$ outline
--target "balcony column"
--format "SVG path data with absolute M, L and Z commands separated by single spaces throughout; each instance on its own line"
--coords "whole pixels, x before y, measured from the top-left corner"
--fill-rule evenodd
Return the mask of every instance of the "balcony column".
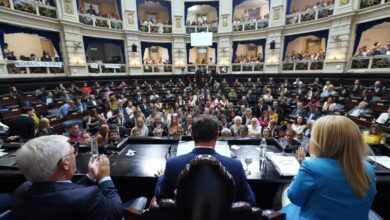
M 121 1 L 122 5 L 122 10 L 123 28 L 124 30 L 128 30 L 137 31 L 138 29 L 138 21 L 137 8 L 136 1 L 134 0 L 130 1 L 126 0 L 123 0 Z
M 88 75 L 88 70 L 86 62 L 86 57 L 84 47 L 83 37 L 81 33 L 80 27 L 67 25 L 64 25 L 64 36 L 61 41 L 63 50 L 64 51 L 63 56 L 65 72 L 69 75 L 73 76 L 82 75 Z
M 56 0 L 56 4 L 58 16 L 59 19 L 66 21 L 75 23 L 79 23 L 79 15 L 77 6 L 76 1 L 66 1 Z
M 233 4 L 232 0 L 222 0 L 224 1 L 219 1 L 219 9 L 218 28 L 218 32 L 221 33 L 225 33 L 232 32 L 232 24 L 233 18 L 232 20 L 233 13 L 232 15 L 233 8 Z
M 127 61 L 129 69 L 127 72 L 130 72 L 130 75 L 142 75 L 143 73 L 143 68 L 142 64 L 143 64 L 142 60 L 141 49 L 141 44 L 140 40 L 139 35 L 131 34 L 126 34 L 126 49 L 128 57 L 128 61 Z M 133 44 L 137 46 L 137 51 L 132 52 L 132 46 Z
M 333 20 L 331 28 L 329 29 L 329 33 L 327 46 L 326 53 L 326 58 L 324 64 L 324 68 L 330 73 L 342 73 L 348 71 L 348 64 L 351 57 L 354 52 L 353 47 L 355 39 L 355 31 L 356 27 L 351 28 L 353 29 L 345 28 L 346 26 L 350 27 L 352 24 L 352 16 L 342 18 Z
M 188 52 L 189 54 L 189 51 L 186 51 L 186 42 L 185 37 L 181 36 L 176 36 L 173 38 L 172 47 L 172 58 L 170 58 L 172 63 L 172 73 L 175 74 L 184 74 L 185 72 L 185 70 L 183 71 L 187 63 L 187 58 L 186 53 Z
M 281 62 L 283 59 L 282 55 L 283 47 L 285 47 L 288 45 L 284 45 L 282 48 L 283 40 L 282 31 L 280 30 L 276 30 L 274 31 L 270 31 L 266 40 L 265 56 L 264 65 L 264 72 L 269 73 L 280 73 L 281 69 Z M 270 43 L 275 40 L 275 49 L 270 49 Z

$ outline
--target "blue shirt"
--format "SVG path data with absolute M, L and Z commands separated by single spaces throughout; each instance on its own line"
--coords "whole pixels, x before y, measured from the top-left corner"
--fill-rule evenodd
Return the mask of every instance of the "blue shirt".
M 315 159 L 304 160 L 298 174 L 294 178 L 288 190 L 288 197 L 293 204 L 288 205 L 281 210 L 287 214 L 287 220 L 291 219 L 312 220 L 344 220 L 348 219 L 359 220 L 367 220 L 369 211 L 376 193 L 375 182 L 375 174 L 372 165 L 365 161 L 364 165 L 371 182 L 366 196 L 361 198 L 354 194 L 343 173 L 343 171 L 338 161 L 330 158 L 313 158 Z

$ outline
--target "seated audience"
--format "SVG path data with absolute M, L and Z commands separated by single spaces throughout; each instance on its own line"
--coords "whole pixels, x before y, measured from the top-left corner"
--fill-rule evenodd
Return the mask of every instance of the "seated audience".
M 97 143 L 100 145 L 103 145 L 108 143 L 109 139 L 109 126 L 106 124 L 102 124 L 102 126 L 101 124 L 98 132 L 97 132 L 95 136 L 96 136 Z
M 306 128 L 306 122 L 304 117 L 302 116 L 297 116 L 295 120 L 292 126 L 291 125 L 292 130 L 294 130 L 297 135 L 302 134 Z
M 83 137 L 80 131 L 79 126 L 79 125 L 75 123 L 71 125 L 70 126 L 68 130 L 69 134 L 68 135 L 69 140 L 74 143 L 78 142 L 82 142 L 83 141 Z
M 215 144 L 218 136 L 218 121 L 215 117 L 207 115 L 201 115 L 193 120 L 192 137 L 195 142 L 195 147 L 193 151 L 187 154 L 171 158 L 167 161 L 164 172 L 158 172 L 159 177 L 156 185 L 155 194 L 158 200 L 165 198 L 174 198 L 174 192 L 177 184 L 177 180 L 180 173 L 193 158 L 200 154 L 209 154 L 213 156 L 222 163 L 233 177 L 234 178 L 237 190 L 235 201 L 245 201 L 255 205 L 255 197 L 248 183 L 243 169 L 242 164 L 239 160 L 229 158 L 219 155 L 214 149 Z
M 110 164 L 107 156 L 101 155 L 96 159 L 99 163 L 94 163 L 91 158 L 88 165 L 89 171 L 87 176 L 82 178 L 77 184 L 70 182 L 75 173 L 77 149 L 70 145 L 67 138 L 63 136 L 45 136 L 31 140 L 22 146 L 16 153 L 16 162 L 19 168 L 28 181 L 19 186 L 15 192 L 12 210 L 12 214 L 15 219 L 114 219 L 121 219 L 123 215 L 121 199 L 110 177 Z
M 368 107 L 368 103 L 365 101 L 363 101 L 359 103 L 359 105 L 350 110 L 348 113 L 349 116 L 358 117 L 370 117 L 372 113 L 372 112 Z
M 132 128 L 131 133 L 132 136 L 136 136 L 132 133 L 136 130 L 139 130 L 140 132 L 140 136 L 148 136 L 148 129 L 144 123 L 144 119 L 143 117 L 140 117 L 136 118 L 136 124 L 134 128 Z
M 369 130 L 363 132 L 363 138 L 366 144 L 385 144 L 386 138 L 386 137 L 385 133 L 381 130 L 380 126 L 376 124 L 372 124 Z
M 256 137 L 256 138 L 260 136 L 261 134 L 262 125 L 261 127 L 257 119 L 256 118 L 252 118 L 249 125 L 248 126 L 248 136 L 251 137 Z
M 41 118 L 38 124 L 36 134 L 35 136 L 37 137 L 51 135 L 55 135 L 56 133 L 54 129 L 50 126 L 50 122 L 49 119 L 45 118 Z
M 359 129 L 351 120 L 343 116 L 325 116 L 316 121 L 313 127 L 309 150 L 312 159 L 306 161 L 303 149 L 299 150 L 298 159 L 301 160 L 301 167 L 288 189 L 288 199 L 292 202 L 287 205 L 285 200 L 285 205 L 281 211 L 287 213 L 287 220 L 304 219 L 367 219 L 367 217 L 376 193 L 375 184 L 375 175 L 373 167 L 369 163 L 364 160 L 370 150 L 364 142 Z

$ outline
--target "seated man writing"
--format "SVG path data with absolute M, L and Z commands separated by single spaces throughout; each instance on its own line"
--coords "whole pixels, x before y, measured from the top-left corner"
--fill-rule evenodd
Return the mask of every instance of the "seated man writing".
M 57 219 L 120 219 L 123 217 L 122 202 L 114 185 L 110 177 L 110 164 L 108 158 L 104 155 L 100 155 L 94 163 L 91 158 L 88 165 L 89 171 L 87 177 L 83 177 L 79 182 L 81 185 L 72 183 L 71 178 L 75 175 L 77 149 L 70 145 L 67 137 L 58 135 L 53 135 L 49 136 L 44 136 L 30 140 L 19 149 L 16 155 L 16 161 L 19 168 L 28 181 L 22 184 L 15 192 L 13 204 L 12 215 L 15 219 L 38 219 L 42 220 Z
M 218 135 L 218 128 L 219 124 L 217 119 L 215 117 L 207 115 L 201 115 L 193 120 L 191 133 L 194 141 L 195 141 L 195 147 L 192 152 L 171 159 L 167 161 L 165 171 L 164 173 L 160 172 L 156 175 L 161 175 L 158 179 L 155 191 L 155 195 L 158 200 L 165 198 L 174 198 L 174 191 L 177 186 L 177 180 L 180 173 L 193 158 L 201 154 L 208 154 L 213 156 L 222 163 L 222 164 L 233 177 L 236 184 L 237 192 L 235 201 L 245 201 L 255 205 L 255 197 L 247 181 L 241 162 L 238 160 L 229 158 L 218 154 L 214 149 Z

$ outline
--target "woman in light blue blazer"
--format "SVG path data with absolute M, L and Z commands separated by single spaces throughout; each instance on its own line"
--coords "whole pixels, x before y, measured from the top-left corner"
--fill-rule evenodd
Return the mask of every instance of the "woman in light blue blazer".
M 287 220 L 307 219 L 310 220 L 344 220 L 348 219 L 359 220 L 367 220 L 370 208 L 376 194 L 375 181 L 375 176 L 373 168 L 368 162 L 364 161 L 365 157 L 370 151 L 369 147 L 365 144 L 359 129 L 356 124 L 346 117 L 333 115 L 323 117 L 315 122 L 312 131 L 309 150 L 312 158 L 307 160 L 302 161 L 300 170 L 293 180 L 288 190 L 288 194 L 291 204 L 284 206 L 281 211 L 287 213 Z

